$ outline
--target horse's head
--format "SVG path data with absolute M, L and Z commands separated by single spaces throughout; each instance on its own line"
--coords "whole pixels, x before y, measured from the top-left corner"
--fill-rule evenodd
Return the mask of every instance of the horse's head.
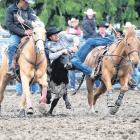
M 131 62 L 135 65 L 137 65 L 139 60 L 139 55 L 140 45 L 140 41 L 136 35 L 134 28 L 129 28 L 126 33 L 125 36 L 126 41 L 126 45 L 125 52 L 126 54 L 129 58 Z
M 37 52 L 44 51 L 44 46 L 46 38 L 46 32 L 45 28 L 40 26 L 36 26 L 35 28 L 34 26 L 33 32 L 33 36 L 32 34 L 33 38 L 33 39 L 35 43 L 36 50 Z

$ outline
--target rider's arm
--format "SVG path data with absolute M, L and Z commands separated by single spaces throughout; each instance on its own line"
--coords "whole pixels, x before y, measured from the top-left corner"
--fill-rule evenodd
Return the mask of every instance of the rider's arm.
M 14 33 L 20 36 L 23 36 L 25 31 L 23 30 L 25 29 L 21 28 L 14 23 L 14 15 L 11 7 L 9 7 L 6 12 L 6 22 L 5 20 L 6 24 L 5 22 L 7 28 L 8 28 L 9 31 Z
M 64 52 L 64 50 L 63 50 L 53 53 L 50 51 L 49 52 L 49 58 L 50 60 L 54 60 L 60 57 Z
M 49 51 L 49 58 L 50 60 L 54 60 L 58 58 L 64 53 L 65 49 L 58 45 L 51 42 L 50 43 L 49 41 L 47 46 Z

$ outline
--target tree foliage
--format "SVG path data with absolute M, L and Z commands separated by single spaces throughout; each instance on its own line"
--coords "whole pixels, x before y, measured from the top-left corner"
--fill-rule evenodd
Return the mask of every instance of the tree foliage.
M 138 9 L 140 8 L 140 1 L 138 0 L 87 0 L 89 1 L 85 0 L 36 0 L 35 6 L 34 4 L 33 7 L 37 12 L 37 13 L 40 18 L 46 25 L 46 26 L 55 25 L 56 25 L 60 27 L 65 27 L 68 19 L 72 17 L 76 17 L 81 20 L 82 20 L 84 11 L 88 8 L 92 8 L 93 9 L 97 12 L 96 16 L 97 22 L 101 21 L 102 20 L 106 20 L 107 22 L 116 23 L 120 22 L 119 23 L 123 24 L 127 21 L 131 21 L 133 23 L 137 25 L 139 24 L 139 16 L 140 14 Z M 12 0 L 1 0 L 0 7 L 0 21 L 3 25 L 4 21 L 5 11 L 7 6 L 11 1 Z

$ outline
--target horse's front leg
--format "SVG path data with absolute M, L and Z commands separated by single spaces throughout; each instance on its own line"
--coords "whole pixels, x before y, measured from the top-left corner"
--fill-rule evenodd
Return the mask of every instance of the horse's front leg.
M 2 75 L 2 74 L 1 72 L 0 81 L 0 115 L 1 113 L 1 106 L 4 96 L 4 91 L 8 83 L 8 81 L 9 77 L 6 75 Z
M 46 105 L 47 101 L 47 93 L 48 87 L 47 78 L 47 74 L 45 73 L 41 78 L 37 79 L 37 80 L 41 86 L 41 95 L 39 103 L 39 110 L 42 114 L 46 113 L 47 109 L 46 108 L 47 103 Z
M 22 111 L 25 107 L 25 103 L 26 101 L 27 110 L 27 114 L 33 114 L 33 109 L 31 99 L 30 86 L 29 87 L 30 78 L 23 73 L 21 72 L 20 76 L 21 74 L 21 78 L 22 84 L 23 94 L 21 98 L 20 107 Z
M 124 95 L 124 93 L 128 91 L 128 85 L 129 77 L 130 76 L 126 75 L 125 76 L 120 78 L 120 80 L 121 88 L 120 93 L 115 103 L 115 105 L 111 110 L 111 114 L 113 114 L 113 115 L 118 111 L 120 106 L 121 106 Z
M 109 71 L 108 71 L 104 69 L 104 71 L 102 73 L 102 80 L 104 83 L 106 87 L 107 91 L 107 105 L 109 108 L 114 106 L 113 95 L 113 89 L 111 81 L 112 77 Z

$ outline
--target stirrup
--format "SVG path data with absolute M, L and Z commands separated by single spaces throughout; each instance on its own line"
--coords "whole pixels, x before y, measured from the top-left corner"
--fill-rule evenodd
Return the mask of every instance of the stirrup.
M 95 81 L 99 75 L 98 76 L 97 72 L 93 72 L 95 71 L 93 70 L 90 76 L 90 79 L 91 77 L 92 81 Z

